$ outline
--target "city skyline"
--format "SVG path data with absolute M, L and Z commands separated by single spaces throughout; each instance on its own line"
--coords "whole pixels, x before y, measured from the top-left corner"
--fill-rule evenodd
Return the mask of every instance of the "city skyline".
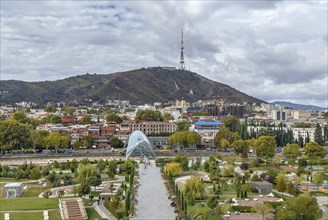
M 256 1 L 210 2 L 185 1 L 181 2 L 108 2 L 104 1 L 76 2 L 71 1 L 65 2 L 1 1 L 1 80 L 11 79 L 28 81 L 55 80 L 87 73 L 105 74 L 151 66 L 178 66 L 180 53 L 181 28 L 184 30 L 184 53 L 186 69 L 200 74 L 210 79 L 227 84 L 245 93 L 267 101 L 284 100 L 304 104 L 312 104 L 325 107 L 327 102 L 327 1 L 300 2 L 296 1 L 278 1 L 260 2 Z

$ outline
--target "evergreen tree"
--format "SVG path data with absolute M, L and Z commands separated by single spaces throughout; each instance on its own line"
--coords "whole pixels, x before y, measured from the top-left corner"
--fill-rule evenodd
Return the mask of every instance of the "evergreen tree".
M 314 135 L 314 141 L 321 145 L 323 144 L 323 140 L 322 129 L 320 125 L 318 124 L 317 123 Z

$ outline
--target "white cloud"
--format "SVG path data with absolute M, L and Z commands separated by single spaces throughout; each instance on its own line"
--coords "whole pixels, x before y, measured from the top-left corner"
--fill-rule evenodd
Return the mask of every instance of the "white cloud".
M 325 1 L 235 1 L 227 2 L 177 1 L 145 2 L 69 1 L 2 1 L 1 18 L 1 80 L 12 79 L 32 81 L 41 80 L 52 80 L 85 73 L 108 73 L 150 66 L 178 66 L 180 33 L 183 27 L 185 35 L 185 59 L 187 68 L 211 79 L 228 84 L 246 93 L 267 100 L 292 100 L 296 102 L 317 104 L 322 106 L 327 105 L 327 79 L 327 60 L 327 6 Z

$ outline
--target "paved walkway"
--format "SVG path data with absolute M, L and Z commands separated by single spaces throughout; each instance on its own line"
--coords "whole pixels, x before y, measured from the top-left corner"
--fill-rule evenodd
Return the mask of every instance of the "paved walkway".
M 98 202 L 93 203 L 93 207 L 97 212 L 100 216 L 102 218 L 110 220 L 116 220 L 116 218 L 109 212 L 107 208 L 106 208 L 102 205 L 103 204 L 99 205 L 97 203 Z
M 328 196 L 316 196 L 317 201 L 319 205 L 319 206 L 323 212 L 323 217 L 319 220 L 328 220 L 328 208 L 324 206 L 324 204 L 328 204 Z
M 156 167 L 155 162 L 151 160 L 151 166 L 147 165 L 146 169 L 144 164 L 140 164 L 139 171 L 139 177 L 140 175 L 139 183 L 140 185 L 138 191 L 137 199 L 138 203 L 136 206 L 136 214 L 133 220 L 144 220 L 148 219 L 155 220 L 174 220 L 176 216 L 174 209 L 171 205 L 171 200 L 168 199 L 168 194 L 164 183 L 160 173 L 160 168 Z

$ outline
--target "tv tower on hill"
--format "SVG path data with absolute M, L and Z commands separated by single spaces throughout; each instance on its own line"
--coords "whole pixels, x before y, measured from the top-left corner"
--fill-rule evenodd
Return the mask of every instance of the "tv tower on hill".
M 181 36 L 181 50 L 180 59 L 179 68 L 180 70 L 184 70 L 185 69 L 184 56 L 183 49 L 184 51 L 183 40 L 183 31 L 182 29 Z

